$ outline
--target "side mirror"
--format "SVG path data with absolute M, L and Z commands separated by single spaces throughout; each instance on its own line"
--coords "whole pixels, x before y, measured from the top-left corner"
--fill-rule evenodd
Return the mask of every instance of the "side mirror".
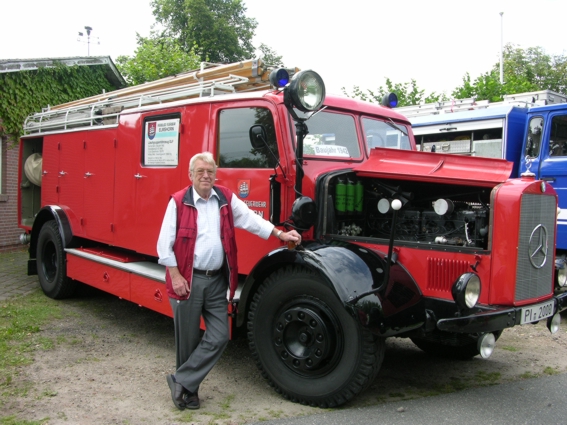
M 267 146 L 267 134 L 264 126 L 260 125 L 255 125 L 250 128 L 249 132 L 250 142 L 254 149 L 259 149 L 263 148 Z
M 315 202 L 310 198 L 305 196 L 301 196 L 295 200 L 292 206 L 292 212 L 291 217 L 296 227 L 300 230 L 306 230 L 315 224 L 317 216 L 317 208 Z

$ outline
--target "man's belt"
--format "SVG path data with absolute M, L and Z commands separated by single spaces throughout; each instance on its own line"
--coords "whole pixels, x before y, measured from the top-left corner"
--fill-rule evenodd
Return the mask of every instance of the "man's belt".
M 201 270 L 193 268 L 193 273 L 210 277 L 215 276 L 221 273 L 221 269 L 213 270 Z

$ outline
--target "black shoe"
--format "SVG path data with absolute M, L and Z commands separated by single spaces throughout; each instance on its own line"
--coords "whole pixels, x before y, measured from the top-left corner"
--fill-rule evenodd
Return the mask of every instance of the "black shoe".
M 185 401 L 184 396 L 187 392 L 187 391 L 181 384 L 176 382 L 174 375 L 169 375 L 166 377 L 171 393 L 172 400 L 175 406 L 180 410 L 185 409 L 186 405 Z
M 185 403 L 185 407 L 188 409 L 199 409 L 200 407 L 200 401 L 198 396 L 198 392 L 196 392 L 192 393 L 188 391 L 185 393 L 185 397 L 184 399 Z

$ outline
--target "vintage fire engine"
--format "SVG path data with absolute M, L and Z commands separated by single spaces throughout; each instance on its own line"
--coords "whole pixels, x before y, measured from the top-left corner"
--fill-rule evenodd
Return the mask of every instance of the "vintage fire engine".
M 286 247 L 273 238 L 266 241 L 237 230 L 241 286 L 227 314 L 233 328 L 245 326 L 254 359 L 268 381 L 284 398 L 324 408 L 343 404 L 371 384 L 382 364 L 385 337 L 408 337 L 424 351 L 462 357 L 489 356 L 504 328 L 546 320 L 552 333 L 559 328 L 559 312 L 566 308 L 566 294 L 553 294 L 553 271 L 557 197 L 552 187 L 531 177 L 508 180 L 512 164 L 503 160 L 416 152 L 410 122 L 390 108 L 326 94 L 321 76 L 311 71 L 267 70 L 258 60 L 245 63 L 208 69 L 55 107 L 29 117 L 20 144 L 20 178 L 19 221 L 30 244 L 28 273 L 37 273 L 43 291 L 52 298 L 69 297 L 79 281 L 166 315 L 172 315 L 164 286 L 164 268 L 156 263 L 156 242 L 169 195 L 188 184 L 188 161 L 196 152 L 211 151 L 218 161 L 217 183 L 227 186 L 251 208 L 278 226 L 301 230 L 305 242 L 299 247 Z M 269 80 L 272 89 L 256 91 Z

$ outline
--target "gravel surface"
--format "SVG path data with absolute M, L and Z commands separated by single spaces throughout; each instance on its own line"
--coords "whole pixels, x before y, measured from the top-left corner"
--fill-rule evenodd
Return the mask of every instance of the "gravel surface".
M 64 319 L 56 319 L 41 329 L 41 336 L 55 342 L 51 349 L 35 351 L 33 365 L 18 368 L 11 384 L 11 388 L 26 388 L 3 399 L 2 416 L 13 415 L 20 419 L 41 421 L 45 424 L 242 424 L 276 418 L 316 414 L 323 410 L 289 402 L 277 394 L 261 376 L 252 359 L 245 338 L 231 341 L 221 360 L 201 386 L 201 409 L 197 411 L 178 411 L 172 403 L 165 377 L 174 370 L 175 357 L 172 319 L 91 288 L 83 287 L 78 296 L 60 302 L 67 314 Z M 564 325 L 556 335 L 550 335 L 544 323 L 505 330 L 491 358 L 458 361 L 428 356 L 406 339 L 392 338 L 388 340 L 385 359 L 379 375 L 369 389 L 341 409 L 353 409 L 385 402 L 400 403 L 404 400 L 460 390 L 466 388 L 495 384 L 567 371 L 567 329 Z

